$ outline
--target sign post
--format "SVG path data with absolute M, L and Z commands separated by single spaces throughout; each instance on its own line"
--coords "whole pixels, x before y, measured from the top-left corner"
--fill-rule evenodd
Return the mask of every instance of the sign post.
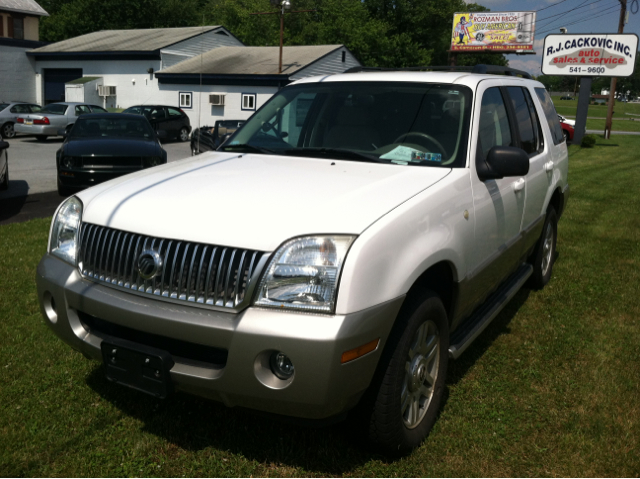
M 549 35 L 545 38 L 542 61 L 542 73 L 546 75 L 589 77 L 589 81 L 583 83 L 584 78 L 581 79 L 581 84 L 574 137 L 574 142 L 580 142 L 585 132 L 587 111 L 591 93 L 590 86 L 592 77 L 627 77 L 633 74 L 638 43 L 637 34 L 560 34 L 558 35 Z M 612 109 L 611 100 L 608 108 Z

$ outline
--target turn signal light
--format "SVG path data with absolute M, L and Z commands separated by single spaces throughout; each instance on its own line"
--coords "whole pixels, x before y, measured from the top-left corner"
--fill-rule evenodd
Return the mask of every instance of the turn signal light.
M 342 354 L 341 363 L 346 363 L 354 360 L 368 353 L 376 350 L 379 344 L 379 338 L 378 338 L 357 348 L 347 351 Z

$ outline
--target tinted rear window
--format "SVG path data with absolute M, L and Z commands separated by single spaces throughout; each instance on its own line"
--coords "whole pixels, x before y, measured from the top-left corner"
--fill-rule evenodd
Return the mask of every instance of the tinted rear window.
M 67 105 L 59 104 L 50 104 L 46 106 L 40 111 L 40 113 L 55 114 L 64 115 L 67 109 Z
M 564 141 L 562 130 L 558 119 L 558 115 L 547 91 L 543 88 L 535 88 L 536 93 L 540 101 L 551 132 L 554 144 L 559 144 Z

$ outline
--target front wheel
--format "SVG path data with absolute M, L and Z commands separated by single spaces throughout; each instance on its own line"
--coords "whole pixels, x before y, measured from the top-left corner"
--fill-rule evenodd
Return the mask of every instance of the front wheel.
M 536 245 L 530 261 L 533 267 L 533 272 L 530 278 L 530 284 L 533 289 L 541 289 L 549 282 L 552 272 L 553 265 L 555 260 L 557 233 L 557 215 L 554 207 L 549 207 L 545 220 L 542 233 Z
M 185 142 L 189 140 L 189 132 L 187 128 L 185 127 L 183 127 L 179 132 L 178 139 L 183 142 Z
M 5 123 L 2 127 L 2 132 L 0 136 L 0 138 L 3 137 L 8 139 L 13 138 L 14 138 L 16 134 L 15 132 L 13 123 L 7 122 L 9 123 Z
M 372 395 L 372 400 L 369 424 L 369 440 L 387 453 L 404 454 L 419 446 L 429 433 L 435 422 L 445 388 L 445 381 L 448 362 L 449 328 L 446 311 L 440 298 L 434 293 L 429 292 L 421 297 L 408 300 L 390 336 L 381 361 L 380 369 L 368 393 Z

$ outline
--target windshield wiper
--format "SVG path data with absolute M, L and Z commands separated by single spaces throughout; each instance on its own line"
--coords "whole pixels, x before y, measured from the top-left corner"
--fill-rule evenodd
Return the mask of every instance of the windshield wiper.
M 267 148 L 261 147 L 256 146 L 248 144 L 228 144 L 230 145 L 225 145 L 220 148 L 220 151 L 237 150 L 243 150 L 246 152 L 258 153 L 269 154 L 278 154 L 275 151 Z
M 368 162 L 383 163 L 388 163 L 388 161 L 374 156 L 347 149 L 337 148 L 332 148 L 316 147 L 314 148 L 295 148 L 284 150 L 285 154 L 290 155 L 316 157 L 328 157 L 338 159 L 343 159 Z

